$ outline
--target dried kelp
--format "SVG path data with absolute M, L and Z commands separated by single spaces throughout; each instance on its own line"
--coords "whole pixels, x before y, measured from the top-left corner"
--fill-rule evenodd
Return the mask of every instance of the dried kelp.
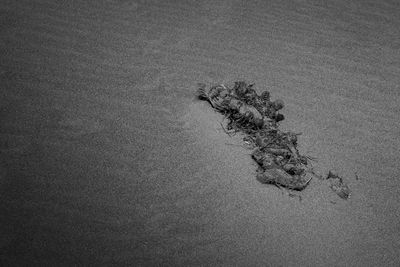
M 221 125 L 225 132 L 230 135 L 239 132 L 245 135 L 243 139 L 247 147 L 254 149 L 251 155 L 253 159 L 259 166 L 256 177 L 261 183 L 272 184 L 294 190 L 300 191 L 307 187 L 313 176 L 323 179 L 324 177 L 315 173 L 309 166 L 310 157 L 299 154 L 297 147 L 299 133 L 281 131 L 278 123 L 286 118 L 279 112 L 284 106 L 284 102 L 280 100 L 271 101 L 270 91 L 265 90 L 259 95 L 254 88 L 254 84 L 248 84 L 243 81 L 237 81 L 231 89 L 223 84 L 212 86 L 207 92 L 205 84 L 199 84 L 198 93 L 199 99 L 208 101 L 214 109 L 223 114 L 229 120 L 226 128 Z M 350 195 L 350 191 L 348 187 L 338 175 L 329 172 L 326 178 L 330 183 L 330 188 L 343 199 L 348 199 Z
M 308 167 L 308 157 L 299 154 L 297 147 L 298 133 L 288 132 L 284 132 L 279 129 L 279 122 L 284 120 L 284 116 L 279 112 L 284 106 L 284 102 L 280 100 L 271 101 L 270 96 L 270 92 L 264 90 L 259 96 L 253 86 L 255 84 L 248 84 L 243 81 L 237 81 L 231 89 L 223 85 L 212 86 L 207 92 L 205 84 L 199 84 L 198 95 L 200 99 L 208 101 L 214 109 L 221 113 L 228 119 L 227 130 L 232 133 L 240 132 L 245 134 L 245 139 L 246 144 L 251 144 L 254 149 L 252 156 L 259 166 L 257 173 L 257 179 L 263 183 L 273 184 L 295 190 L 302 190 L 308 185 L 312 178 L 306 178 Z

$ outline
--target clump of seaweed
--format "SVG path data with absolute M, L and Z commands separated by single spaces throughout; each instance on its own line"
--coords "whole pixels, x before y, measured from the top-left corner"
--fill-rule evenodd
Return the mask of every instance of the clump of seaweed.
M 300 191 L 306 188 L 314 176 L 320 179 L 325 179 L 320 175 L 316 174 L 308 162 L 314 158 L 300 154 L 297 148 L 298 137 L 301 133 L 295 133 L 290 131 L 284 132 L 279 129 L 279 122 L 286 118 L 279 112 L 284 106 L 284 102 L 279 99 L 271 102 L 271 96 L 269 91 L 265 90 L 259 95 L 254 88 L 254 84 L 248 84 L 243 81 L 237 81 L 231 89 L 223 84 L 212 86 L 207 92 L 205 84 L 200 84 L 197 92 L 198 98 L 209 102 L 213 108 L 222 114 L 227 118 L 228 122 L 226 129 L 222 126 L 224 130 L 227 134 L 233 134 L 239 132 L 245 135 L 243 140 L 249 148 L 253 149 L 251 155 L 253 160 L 258 164 L 256 179 L 262 183 L 269 184 L 273 184 L 277 186 Z M 330 182 L 330 187 L 337 195 L 343 199 L 348 199 L 350 195 L 350 190 L 341 177 L 331 172 L 324 178 Z
M 248 84 L 243 81 L 237 81 L 231 89 L 223 85 L 212 86 L 207 92 L 205 84 L 199 84 L 198 93 L 198 97 L 209 102 L 214 109 L 221 113 L 228 119 L 227 130 L 232 133 L 240 132 L 246 135 L 244 139 L 246 143 L 251 143 L 254 150 L 251 155 L 259 167 L 257 171 L 257 180 L 263 183 L 272 184 L 294 190 L 302 190 L 311 182 L 312 177 L 306 178 L 308 171 L 308 157 L 299 154 L 297 147 L 297 142 L 299 133 L 288 132 L 284 132 L 279 129 L 279 122 L 286 118 L 279 112 L 284 106 L 284 102 L 280 99 L 271 102 L 270 91 L 263 91 L 259 96 L 254 88 L 254 84 Z

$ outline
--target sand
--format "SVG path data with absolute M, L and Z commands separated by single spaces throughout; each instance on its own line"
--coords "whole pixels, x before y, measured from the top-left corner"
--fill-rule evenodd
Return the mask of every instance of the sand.
M 22 1 L 2 1 L 0 5 L 0 85 L 0 263 L 4 266 L 70 266 L 75 265 L 124 266 L 398 266 L 400 259 L 400 207 L 399 154 L 400 142 L 400 74 L 400 6 L 394 1 L 213 1 L 64 1 L 28 0 Z M 288 195 L 287 191 L 259 183 L 255 178 L 256 167 L 238 136 L 231 138 L 221 130 L 222 117 L 213 111 L 208 104 L 193 98 L 197 82 L 230 84 L 241 79 L 255 83 L 258 90 L 270 89 L 273 98 L 284 99 L 286 119 L 280 128 L 303 133 L 299 140 L 299 151 L 319 159 L 313 164 L 319 173 L 334 171 L 342 175 L 353 192 L 349 201 L 342 200 L 330 190 L 327 182 L 316 179 L 300 195 L 303 200 Z

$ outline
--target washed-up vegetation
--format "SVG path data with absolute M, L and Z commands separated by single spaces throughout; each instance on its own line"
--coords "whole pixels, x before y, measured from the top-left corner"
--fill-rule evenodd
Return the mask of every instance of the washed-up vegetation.
M 259 95 L 254 88 L 254 84 L 248 84 L 243 81 L 237 81 L 231 89 L 223 84 L 213 86 L 207 90 L 206 84 L 199 84 L 198 93 L 198 97 L 209 102 L 213 108 L 222 114 L 227 118 L 228 122 L 224 129 L 227 134 L 243 133 L 244 137 L 243 140 L 254 150 L 251 154 L 253 159 L 258 165 L 257 176 L 257 180 L 263 183 L 272 184 L 294 190 L 300 191 L 307 187 L 315 174 L 309 164 L 312 158 L 299 153 L 297 146 L 299 133 L 289 131 L 285 132 L 279 129 L 279 122 L 286 118 L 280 112 L 284 106 L 284 102 L 278 99 L 274 101 L 271 100 L 270 92 L 266 90 Z M 331 187 L 341 198 L 348 198 L 350 190 L 340 191 L 344 186 L 342 179 L 334 178 L 331 176 L 326 177 L 333 180 Z

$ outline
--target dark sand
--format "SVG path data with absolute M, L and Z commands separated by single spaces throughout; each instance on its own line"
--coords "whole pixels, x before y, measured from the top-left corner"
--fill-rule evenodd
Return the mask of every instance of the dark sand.
M 0 94 L 0 167 L 0 266 L 50 266 L 95 265 L 156 266 L 398 266 L 400 262 L 400 173 L 399 169 L 400 151 L 400 6 L 397 1 L 222 1 L 101 1 L 5 0 L 0 3 Z M 288 196 L 286 191 L 258 183 L 254 175 L 256 168 L 245 149 L 227 144 L 241 145 L 240 138 L 229 138 L 220 128 L 222 117 L 213 111 L 208 104 L 193 99 L 197 82 L 230 84 L 239 79 L 255 82 L 259 90 L 269 89 L 273 97 L 285 100 L 283 129 L 304 132 L 299 141 L 301 152 L 317 158 L 316 169 L 323 174 L 333 169 L 343 176 L 353 191 L 349 201 L 342 200 L 330 190 L 326 181 L 313 180 L 309 187 L 301 193 L 302 201 Z

